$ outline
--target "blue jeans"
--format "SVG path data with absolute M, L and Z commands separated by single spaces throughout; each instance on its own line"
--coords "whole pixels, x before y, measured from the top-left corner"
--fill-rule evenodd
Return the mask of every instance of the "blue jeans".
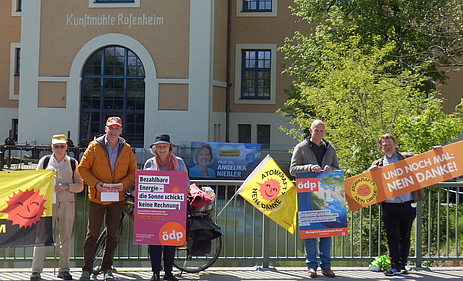
M 306 263 L 308 268 L 313 268 L 318 269 L 318 263 L 316 255 L 317 255 L 317 238 L 311 238 L 309 239 L 304 239 L 305 252 L 306 256 Z M 330 262 L 331 262 L 330 250 L 331 244 L 331 237 L 326 237 L 322 238 L 319 238 L 319 247 L 320 265 L 321 269 L 330 268 L 331 266 Z

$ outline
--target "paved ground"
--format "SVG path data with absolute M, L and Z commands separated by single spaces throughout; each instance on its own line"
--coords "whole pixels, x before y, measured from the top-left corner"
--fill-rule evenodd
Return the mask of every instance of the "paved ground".
M 296 280 L 309 280 L 306 269 L 301 267 L 289 267 L 279 268 L 272 270 L 257 270 L 254 268 L 249 268 L 241 267 L 237 268 L 231 267 L 213 267 L 205 271 L 197 274 L 184 273 L 179 277 L 179 272 L 175 272 L 180 281 L 186 280 L 197 281 L 265 281 Z M 364 268 L 343 267 L 333 268 L 337 276 L 334 278 L 329 278 L 321 275 L 314 280 L 341 280 L 345 281 L 354 280 L 388 280 L 393 279 L 398 281 L 463 280 L 463 267 L 436 267 L 424 269 L 414 270 L 407 275 L 387 277 L 381 272 L 372 272 Z M 118 272 L 114 274 L 118 281 L 126 280 L 133 281 L 150 280 L 151 276 L 151 271 L 147 268 L 124 268 L 118 268 Z M 28 281 L 30 276 L 30 268 L 16 268 L 14 269 L 0 269 L 0 281 Z M 51 269 L 46 269 L 42 274 L 42 280 L 61 280 L 56 277 L 56 273 Z M 79 269 L 73 269 L 71 273 L 76 281 L 80 276 Z M 94 280 L 102 280 L 102 275 L 100 275 Z

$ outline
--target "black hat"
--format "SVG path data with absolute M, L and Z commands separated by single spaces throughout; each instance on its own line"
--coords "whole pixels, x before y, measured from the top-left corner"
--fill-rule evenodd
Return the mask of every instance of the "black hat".
M 159 134 L 157 135 L 156 135 L 154 143 L 150 145 L 150 148 L 155 145 L 161 143 L 167 143 L 173 146 L 176 146 L 170 142 L 170 136 L 167 134 Z

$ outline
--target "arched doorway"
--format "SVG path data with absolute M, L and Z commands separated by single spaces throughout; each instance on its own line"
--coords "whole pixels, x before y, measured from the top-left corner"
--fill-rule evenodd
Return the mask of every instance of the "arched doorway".
M 101 48 L 93 53 L 87 60 L 82 71 L 81 94 L 81 106 L 80 139 L 92 140 L 97 135 L 104 133 L 104 128 L 107 117 L 112 116 L 118 116 L 122 118 L 123 122 L 123 136 L 132 147 L 143 147 L 144 141 L 144 119 L 145 97 L 145 71 L 142 62 L 135 53 L 125 47 L 112 45 Z

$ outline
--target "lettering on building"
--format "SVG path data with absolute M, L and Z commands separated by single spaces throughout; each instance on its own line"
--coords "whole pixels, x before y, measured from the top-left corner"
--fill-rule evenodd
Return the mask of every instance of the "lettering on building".
M 136 26 L 153 26 L 164 25 L 164 17 L 160 17 L 155 15 L 150 16 L 145 14 L 139 16 L 132 14 L 128 15 L 122 14 L 117 14 L 117 17 L 110 14 L 102 14 L 94 16 L 87 14 L 81 16 L 77 16 L 73 14 L 66 14 L 66 25 L 71 26 L 79 26 L 83 27 L 92 26 L 125 26 L 129 28 Z

